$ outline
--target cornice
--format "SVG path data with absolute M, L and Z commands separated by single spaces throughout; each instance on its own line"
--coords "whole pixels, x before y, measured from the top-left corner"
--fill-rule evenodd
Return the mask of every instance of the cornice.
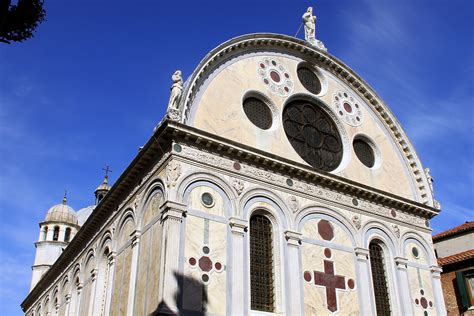
M 293 54 L 305 60 L 311 61 L 335 75 L 359 94 L 373 110 L 391 134 L 404 156 L 405 163 L 414 175 L 419 196 L 424 203 L 434 207 L 434 202 L 428 181 L 420 160 L 412 144 L 393 113 L 379 95 L 359 76 L 349 67 L 335 57 L 310 45 L 305 41 L 285 35 L 268 33 L 257 33 L 240 36 L 223 43 L 211 51 L 200 63 L 190 77 L 186 84 L 180 106 L 183 111 L 181 122 L 187 122 L 194 99 L 201 86 L 211 73 L 228 60 L 245 53 L 265 50 L 272 51 L 290 50 Z

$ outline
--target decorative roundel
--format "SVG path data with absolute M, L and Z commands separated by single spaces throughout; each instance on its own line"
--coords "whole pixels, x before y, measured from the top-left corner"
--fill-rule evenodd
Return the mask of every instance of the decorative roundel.
M 362 124 L 362 113 L 360 108 L 360 104 L 351 96 L 346 92 L 339 91 L 338 93 L 333 95 L 333 104 L 338 115 L 342 118 L 344 122 L 352 126 L 358 126 Z
M 277 62 L 277 60 L 273 58 L 265 58 L 260 60 L 258 64 L 258 72 L 263 82 L 273 93 L 282 97 L 288 96 L 292 91 L 294 85 L 289 73 L 284 66 Z

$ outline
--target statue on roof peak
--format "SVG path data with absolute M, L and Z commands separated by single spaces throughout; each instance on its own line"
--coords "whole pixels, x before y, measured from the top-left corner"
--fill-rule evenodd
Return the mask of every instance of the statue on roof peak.
M 302 17 L 304 26 L 305 36 L 305 40 L 313 46 L 322 50 L 327 51 L 326 47 L 324 45 L 320 40 L 316 39 L 316 16 L 313 15 L 313 9 L 312 7 L 308 7 L 307 11 L 304 13 Z

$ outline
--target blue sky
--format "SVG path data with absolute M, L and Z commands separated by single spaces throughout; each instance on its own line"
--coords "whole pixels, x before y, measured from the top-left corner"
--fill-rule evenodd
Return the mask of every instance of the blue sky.
M 425 167 L 431 167 L 437 199 L 441 202 L 443 211 L 432 223 L 435 233 L 474 219 L 474 140 L 472 133 L 474 114 L 474 33 L 472 23 L 473 1 L 448 0 L 398 1 L 393 0 L 353 1 L 335 0 L 305 1 L 197 1 L 186 3 L 182 1 L 96 1 L 46 0 L 47 20 L 39 27 L 35 37 L 23 43 L 0 46 L 0 222 L 0 315 L 21 315 L 19 305 L 28 292 L 35 251 L 34 244 L 39 234 L 39 224 L 49 207 L 61 201 L 64 190 L 68 190 L 68 202 L 75 210 L 94 203 L 93 191 L 103 178 L 101 168 L 107 164 L 112 166 L 111 182 L 119 176 L 151 134 L 153 128 L 163 116 L 169 94 L 170 76 L 178 67 L 186 78 L 209 50 L 226 40 L 245 33 L 270 32 L 295 35 L 307 5 L 314 5 L 318 17 L 317 34 L 331 53 L 349 65 L 377 91 L 395 113 L 414 145 Z

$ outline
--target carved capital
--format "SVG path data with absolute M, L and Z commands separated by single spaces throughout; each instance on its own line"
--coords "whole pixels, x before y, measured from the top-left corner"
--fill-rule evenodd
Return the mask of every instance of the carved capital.
M 108 262 L 110 266 L 115 264 L 116 256 L 117 256 L 117 252 L 113 251 L 111 251 L 108 256 L 108 258 L 107 256 Z
M 83 287 L 83 283 L 79 283 L 78 285 L 77 283 L 77 291 L 79 295 L 80 293 L 81 292 Z
M 141 234 L 141 230 L 134 230 L 130 235 L 132 244 L 132 248 L 139 244 Z
M 398 270 L 406 270 L 407 268 L 408 259 L 401 257 L 395 257 L 394 259 L 396 266 Z
M 92 281 L 95 281 L 97 279 L 98 269 L 92 269 L 91 272 L 91 277 Z
M 301 240 L 302 234 L 298 232 L 288 230 L 284 232 L 285 238 L 287 242 L 287 244 L 292 246 L 299 247 L 301 243 Z
M 357 261 L 361 262 L 365 262 L 368 260 L 369 256 L 369 250 L 364 248 L 359 247 L 355 247 L 357 248 L 354 248 L 354 252 L 357 258 Z
M 65 297 L 66 304 L 69 304 L 72 296 L 71 294 L 66 294 Z
M 229 223 L 232 233 L 238 235 L 244 236 L 245 233 L 247 229 L 248 225 L 247 221 L 243 219 L 235 217 L 230 217 L 229 219 Z
M 436 266 L 432 265 L 434 266 L 430 266 L 430 270 L 432 277 L 433 278 L 437 278 L 438 280 L 441 276 L 441 272 L 443 271 L 441 267 L 440 266 Z
M 160 208 L 162 209 L 162 220 L 164 221 L 169 220 L 173 220 L 181 222 L 182 219 L 186 211 L 186 205 L 184 204 L 172 201 L 165 201 Z

